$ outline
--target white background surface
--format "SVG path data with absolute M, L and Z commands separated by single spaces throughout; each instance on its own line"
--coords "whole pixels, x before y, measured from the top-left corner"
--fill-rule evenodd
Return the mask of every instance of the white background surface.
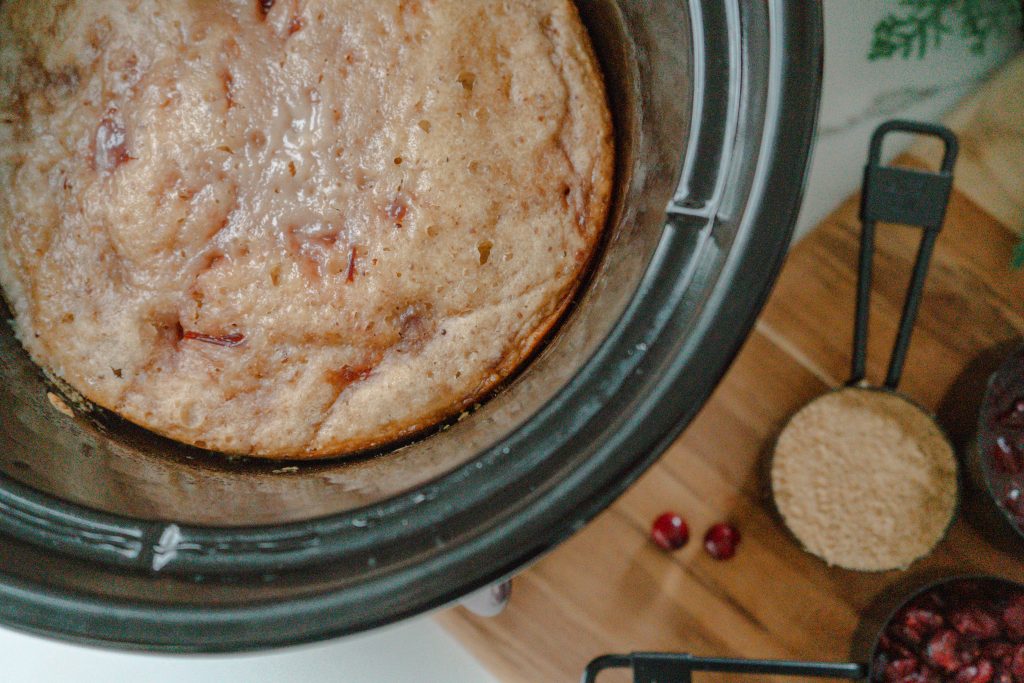
M 265 655 L 212 658 L 155 657 L 85 649 L 0 630 L 0 682 L 61 683 L 216 683 L 238 681 L 248 683 L 490 683 L 494 680 L 459 645 L 426 617 L 393 628 L 348 640 Z M 809 229 L 859 186 L 869 135 L 878 121 L 895 116 L 934 119 L 969 91 L 976 79 L 1001 60 L 1014 46 L 1008 41 L 994 47 L 985 58 L 973 56 L 956 39 L 948 40 L 942 50 L 924 61 L 868 63 L 865 58 L 873 24 L 896 0 L 826 0 L 826 73 L 819 140 L 799 228 Z

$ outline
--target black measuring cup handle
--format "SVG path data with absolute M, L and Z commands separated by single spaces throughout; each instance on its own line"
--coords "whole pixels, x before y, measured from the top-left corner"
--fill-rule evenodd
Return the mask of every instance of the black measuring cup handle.
M 856 385 L 865 379 L 875 228 L 877 222 L 899 223 L 924 228 L 884 386 L 892 391 L 898 387 L 918 310 L 925 280 L 936 240 L 944 222 L 953 182 L 952 173 L 958 153 L 957 137 L 950 130 L 940 125 L 900 120 L 894 120 L 881 124 L 872 135 L 869 158 L 865 172 L 860 214 L 862 225 L 852 366 L 849 384 Z M 892 132 L 912 133 L 939 138 L 944 144 L 945 150 L 940 170 L 935 172 L 881 165 L 881 152 L 885 137 Z
M 582 679 L 583 683 L 596 683 L 600 672 L 612 669 L 633 669 L 635 683 L 691 683 L 694 673 L 733 673 L 747 675 L 763 675 L 858 680 L 867 678 L 868 668 L 862 664 L 716 658 L 704 658 L 686 654 L 654 653 L 641 652 L 627 655 L 606 655 L 593 660 L 588 666 Z

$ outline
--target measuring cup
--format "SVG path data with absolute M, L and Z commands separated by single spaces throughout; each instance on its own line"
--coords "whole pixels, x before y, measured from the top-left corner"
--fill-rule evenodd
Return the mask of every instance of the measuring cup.
M 862 224 L 851 375 L 845 386 L 816 398 L 791 417 L 777 440 L 772 459 L 773 476 L 780 443 L 807 407 L 817 404 L 824 410 L 823 400 L 833 401 L 836 394 L 855 394 L 857 405 L 877 406 L 879 414 L 891 415 L 892 398 L 896 397 L 914 412 L 924 416 L 929 436 L 945 442 L 951 454 L 956 453 L 948 437 L 931 414 L 898 390 L 935 242 L 942 227 L 952 185 L 952 171 L 957 155 L 957 141 L 952 132 L 941 126 L 904 121 L 891 121 L 881 125 L 872 136 L 869 159 L 865 173 L 860 216 Z M 877 221 L 922 227 L 920 243 L 885 381 L 881 387 L 869 386 L 865 378 L 875 234 Z M 945 143 L 945 153 L 939 173 L 880 165 L 881 151 L 885 137 L 892 132 L 908 132 L 937 137 Z M 823 430 L 834 429 L 836 444 L 842 438 L 838 432 L 847 426 L 839 420 L 819 427 Z M 784 523 L 790 524 L 777 498 L 772 495 Z M 851 567 L 871 572 L 874 567 Z M 931 548 L 945 535 L 943 530 Z M 877 569 L 897 569 L 881 566 Z

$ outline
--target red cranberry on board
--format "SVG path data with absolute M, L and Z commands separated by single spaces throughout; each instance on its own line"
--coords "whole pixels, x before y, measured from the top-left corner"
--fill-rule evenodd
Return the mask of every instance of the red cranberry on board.
M 990 661 L 985 660 L 981 660 L 975 664 L 967 666 L 959 670 L 956 675 L 955 683 L 990 683 L 994 674 L 994 668 Z
M 707 532 L 704 538 L 704 546 L 709 555 L 716 560 L 726 560 L 732 558 L 741 539 L 740 532 L 732 525 L 725 523 L 719 523 L 712 526 Z
M 668 551 L 676 550 L 684 546 L 689 541 L 689 529 L 685 521 L 678 514 L 667 512 L 659 516 L 652 525 L 651 537 L 655 544 Z
M 957 653 L 959 638 L 958 634 L 950 629 L 945 629 L 935 634 L 929 641 L 925 649 L 925 655 L 929 663 L 948 673 L 956 671 L 960 665 Z

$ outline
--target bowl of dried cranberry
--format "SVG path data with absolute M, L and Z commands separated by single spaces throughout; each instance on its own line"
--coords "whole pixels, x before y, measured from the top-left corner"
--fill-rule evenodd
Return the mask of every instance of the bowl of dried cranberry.
M 990 577 L 951 578 L 933 584 L 914 594 L 889 619 L 875 645 L 871 660 L 871 681 L 909 683 L 1007 683 L 1024 681 L 1024 585 L 1007 580 Z
M 633 668 L 637 679 L 657 683 L 690 679 L 695 672 L 711 672 L 789 677 L 861 680 L 866 678 L 872 683 L 1024 683 L 1024 584 L 991 576 L 945 578 L 908 593 L 902 593 L 907 585 L 895 586 L 881 595 L 862 620 L 861 628 L 854 637 L 854 662 L 821 662 L 709 658 L 680 653 L 635 652 L 629 655 L 602 655 L 587 666 L 584 683 L 595 683 L 604 670 Z M 894 590 L 903 594 L 892 612 Z M 885 613 L 870 614 L 876 609 L 887 609 Z M 861 637 L 871 640 L 856 644 Z M 865 652 L 869 663 L 862 664 Z
M 976 444 L 969 457 L 968 468 L 979 487 L 985 491 L 1018 536 L 1024 539 L 1024 345 L 1016 349 L 990 378 L 979 412 Z

